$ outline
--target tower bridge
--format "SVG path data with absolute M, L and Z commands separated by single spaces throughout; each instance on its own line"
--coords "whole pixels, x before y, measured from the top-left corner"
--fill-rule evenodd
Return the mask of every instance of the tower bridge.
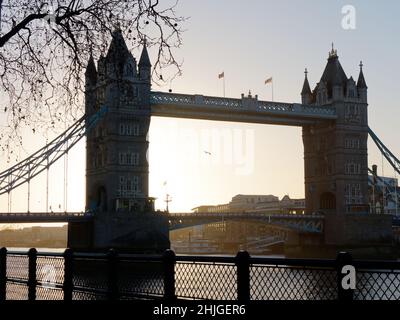
M 0 194 L 9 194 L 19 185 L 28 184 L 28 209 L 29 205 L 29 183 L 39 173 L 46 170 L 84 136 L 86 136 L 86 210 L 94 215 L 68 213 L 58 216 L 48 212 L 36 215 L 40 222 L 62 220 L 69 222 L 69 246 L 79 249 L 99 249 L 113 247 L 139 250 L 162 250 L 169 247 L 168 230 L 173 226 L 188 224 L 222 218 L 191 215 L 170 217 L 154 214 L 154 199 L 149 196 L 148 185 L 149 166 L 146 156 L 149 143 L 147 136 L 152 116 L 297 126 L 301 126 L 304 149 L 304 162 L 306 213 L 322 213 L 325 217 L 271 217 L 269 222 L 299 228 L 303 233 L 309 225 L 308 233 L 320 232 L 320 239 L 325 245 L 344 246 L 363 245 L 386 246 L 392 242 L 391 216 L 369 214 L 368 199 L 368 157 L 367 142 L 369 133 L 392 166 L 400 173 L 400 162 L 384 145 L 368 127 L 368 91 L 361 63 L 357 82 L 346 74 L 341 65 L 336 50 L 332 49 L 319 82 L 311 89 L 306 72 L 301 94 L 301 103 L 259 101 L 257 95 L 242 95 L 239 99 L 158 92 L 151 90 L 151 62 L 145 44 L 138 63 L 128 49 L 120 30 L 114 30 L 107 55 L 99 58 L 97 65 L 91 56 L 85 74 L 85 116 L 51 143 L 21 162 L 0 174 Z M 1 222 L 22 222 L 24 216 L 10 213 L 1 215 Z M 265 217 L 235 216 L 236 219 L 261 219 L 265 222 Z M 34 220 L 32 213 L 25 218 Z M 300 239 L 295 246 L 305 242 Z

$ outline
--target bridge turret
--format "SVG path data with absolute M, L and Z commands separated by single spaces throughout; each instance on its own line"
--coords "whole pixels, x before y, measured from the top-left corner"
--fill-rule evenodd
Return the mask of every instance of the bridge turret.
M 105 72 L 106 74 L 105 67 L 105 58 L 102 54 L 99 59 L 97 65 L 98 63 L 98 77 L 97 81 L 98 83 L 102 83 L 105 79 Z
M 358 96 L 361 102 L 366 103 L 367 103 L 367 91 L 368 87 L 367 87 L 363 72 L 363 64 L 361 60 L 359 67 L 360 65 L 360 71 L 357 83 L 357 86 Z
M 89 59 L 88 62 L 87 67 L 85 72 L 86 88 L 92 88 L 96 85 L 97 79 L 97 72 L 96 68 L 92 54 L 91 54 Z
M 306 67 L 304 74 L 305 72 L 305 77 L 301 94 L 302 100 L 302 104 L 310 104 L 312 100 L 312 94 L 308 79 L 308 72 Z
M 131 65 L 131 67 L 133 70 L 133 58 L 131 54 L 128 49 L 121 31 L 118 27 L 112 33 L 112 40 L 105 58 L 106 76 L 110 79 L 120 79 L 124 77 L 127 66 Z M 132 69 L 132 75 L 135 74 Z
M 85 73 L 85 113 L 86 115 L 90 115 L 94 113 L 95 112 L 96 104 L 96 92 L 95 90 L 97 82 L 97 73 L 94 61 L 92 54 L 91 54 L 89 59 Z
M 139 63 L 139 73 L 140 79 L 145 81 L 150 82 L 151 70 L 151 64 L 148 53 L 147 48 L 147 43 L 145 39 L 144 42 L 143 47 Z

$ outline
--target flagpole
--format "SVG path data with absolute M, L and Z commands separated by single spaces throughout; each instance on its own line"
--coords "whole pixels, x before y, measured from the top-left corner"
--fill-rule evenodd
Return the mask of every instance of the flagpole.
M 272 80 L 271 84 L 272 96 L 272 102 L 274 102 L 274 90 L 273 87 L 274 89 L 273 85 L 274 81 Z
M 223 77 L 223 95 L 225 99 L 225 74 Z

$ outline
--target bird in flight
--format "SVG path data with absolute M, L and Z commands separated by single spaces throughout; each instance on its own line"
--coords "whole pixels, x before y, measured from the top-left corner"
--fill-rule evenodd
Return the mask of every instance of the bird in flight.
M 206 154 L 210 155 L 212 154 L 208 151 L 204 150 L 205 155 Z

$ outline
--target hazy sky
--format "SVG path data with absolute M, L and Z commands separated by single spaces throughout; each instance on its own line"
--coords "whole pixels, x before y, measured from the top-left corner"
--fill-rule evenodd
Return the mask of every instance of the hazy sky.
M 399 130 L 400 107 L 398 103 L 400 64 L 399 19 L 400 1 L 383 1 L 282 0 L 278 1 L 194 0 L 181 0 L 176 13 L 191 18 L 185 23 L 184 44 L 176 53 L 179 59 L 184 59 L 183 75 L 171 84 L 172 92 L 221 96 L 223 92 L 222 80 L 217 77 L 220 72 L 225 71 L 226 96 L 239 98 L 241 93 L 247 94 L 249 90 L 263 100 L 271 100 L 271 86 L 264 86 L 264 80 L 273 76 L 275 101 L 301 102 L 300 93 L 304 77 L 304 67 L 308 68 L 311 87 L 320 79 L 333 41 L 346 75 L 357 79 L 360 59 L 364 64 L 364 72 L 369 91 L 369 125 L 396 155 L 400 155 Z M 158 198 L 157 207 L 164 208 L 163 200 L 167 191 L 172 197 L 171 211 L 186 211 L 197 205 L 224 203 L 237 194 L 274 194 L 280 197 L 288 193 L 291 197 L 304 197 L 303 146 L 301 136 L 301 128 L 277 126 L 160 118 L 153 117 L 151 122 L 150 139 L 150 194 Z M 71 159 L 69 210 L 82 210 L 84 195 L 84 147 L 82 143 Z M 345 30 L 342 26 L 342 8 L 346 5 L 354 5 L 356 17 L 356 29 Z M 54 168 L 52 202 L 54 207 L 63 202 L 56 195 L 62 192 L 61 177 Z M 377 163 L 381 172 L 381 157 L 371 140 L 369 146 L 369 164 Z M 394 176 L 393 170 L 385 163 L 385 175 Z M 153 85 L 153 90 L 168 91 L 169 85 L 160 88 Z M 219 136 L 223 142 L 219 144 L 211 138 Z M 7 208 L 3 197 L 1 204 L 3 211 Z M 134 55 L 138 58 L 139 52 L 134 50 Z M 19 205 L 23 210 L 24 205 L 21 201 Z

